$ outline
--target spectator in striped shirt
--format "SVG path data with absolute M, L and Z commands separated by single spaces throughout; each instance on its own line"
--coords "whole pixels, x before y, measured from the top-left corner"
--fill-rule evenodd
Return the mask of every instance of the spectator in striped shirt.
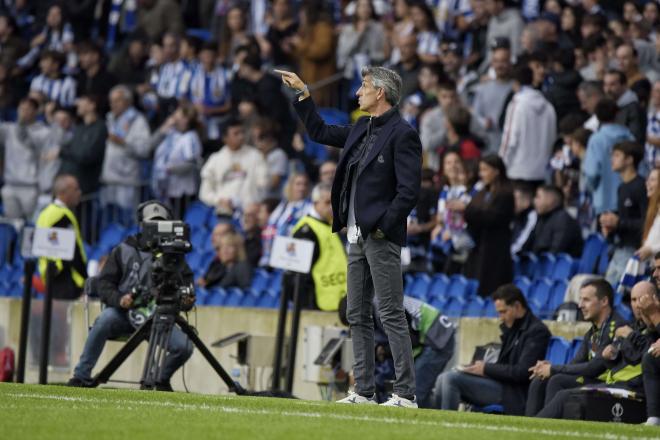
M 53 101 L 63 107 L 73 107 L 77 95 L 76 90 L 76 82 L 71 76 L 64 76 L 60 73 L 64 60 L 64 56 L 60 53 L 55 51 L 47 50 L 42 53 L 39 65 L 41 73 L 33 79 L 30 85 L 30 92 L 39 92 L 46 96 L 49 101 Z

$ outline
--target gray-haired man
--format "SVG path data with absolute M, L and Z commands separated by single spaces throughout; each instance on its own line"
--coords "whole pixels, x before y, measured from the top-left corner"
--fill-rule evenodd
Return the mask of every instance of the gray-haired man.
M 294 105 L 311 138 L 317 142 L 343 149 L 337 168 L 332 188 L 333 233 L 347 227 L 349 241 L 347 311 L 353 341 L 355 389 L 342 403 L 374 403 L 374 336 L 372 312 L 372 301 L 374 294 L 378 297 L 379 313 L 393 354 L 396 377 L 392 398 L 384 405 L 404 407 L 416 407 L 414 366 L 410 339 L 403 304 L 400 251 L 406 239 L 406 218 L 417 202 L 421 179 L 421 143 L 415 130 L 401 118 L 397 107 L 400 99 L 401 79 L 397 73 L 383 67 L 369 67 L 362 70 L 362 84 L 357 93 L 360 109 L 370 114 L 350 126 L 326 125 L 317 112 L 307 87 L 295 73 L 279 71 L 285 84 L 298 91 L 299 96 Z

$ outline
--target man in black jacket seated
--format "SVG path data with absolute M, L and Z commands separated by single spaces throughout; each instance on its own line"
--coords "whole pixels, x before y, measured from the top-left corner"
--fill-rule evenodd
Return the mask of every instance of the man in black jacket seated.
M 614 342 L 604 348 L 600 356 L 596 356 L 591 360 L 588 373 L 592 380 L 589 388 L 612 388 L 623 389 L 643 394 L 644 388 L 642 373 L 642 359 L 649 349 L 650 345 L 659 338 L 654 326 L 644 312 L 643 306 L 647 296 L 653 296 L 656 288 L 651 282 L 644 281 L 636 284 L 631 291 L 631 304 L 636 321 L 632 326 L 623 326 L 616 330 Z M 563 414 L 563 408 L 571 393 L 570 388 L 558 392 L 535 417 L 546 418 L 561 418 Z
M 574 388 L 594 382 L 589 373 L 594 366 L 590 361 L 601 354 L 603 349 L 612 343 L 617 329 L 625 325 L 625 321 L 612 310 L 613 290 L 610 284 L 601 278 L 584 283 L 580 290 L 580 301 L 579 306 L 585 320 L 591 322 L 592 326 L 585 335 L 578 351 L 569 364 L 563 365 L 553 365 L 547 361 L 540 361 L 529 370 L 533 379 L 530 385 L 525 413 L 528 416 L 535 416 L 554 396 L 559 390 Z
M 501 321 L 501 335 L 502 347 L 496 363 L 487 363 L 478 361 L 472 365 L 462 367 L 457 371 L 446 372 L 440 375 L 436 382 L 435 397 L 438 408 L 456 410 L 460 401 L 481 406 L 497 404 L 503 405 L 505 415 L 520 415 L 524 413 L 529 381 L 528 369 L 544 358 L 551 335 L 545 324 L 532 313 L 521 291 L 514 284 L 506 284 L 497 289 L 493 295 L 495 306 Z
M 94 387 L 98 385 L 92 378 L 91 373 L 102 352 L 106 341 L 113 338 L 129 335 L 153 312 L 153 304 L 143 304 L 135 288 L 151 289 L 152 254 L 144 250 L 140 234 L 136 236 L 130 236 L 112 250 L 100 274 L 96 280 L 96 287 L 101 300 L 106 306 L 98 317 L 90 331 L 78 364 L 75 368 L 73 377 L 68 382 L 68 386 L 85 387 Z M 174 372 L 186 362 L 192 354 L 192 344 L 180 329 L 174 327 L 170 336 L 165 364 L 162 375 L 156 385 L 156 389 L 162 391 L 172 391 L 170 379 Z M 138 207 L 138 221 L 149 221 L 170 220 L 172 216 L 168 208 L 156 201 L 148 201 Z M 184 280 L 192 286 L 193 274 L 187 264 L 184 273 Z M 189 308 L 193 305 L 195 299 L 190 297 Z
M 572 218 L 564 208 L 564 198 L 560 189 L 551 185 L 544 185 L 538 188 L 534 200 L 534 206 L 538 216 L 537 222 L 532 235 L 526 245 L 524 250 L 539 254 L 546 252 L 555 253 L 567 253 L 574 257 L 579 257 L 581 253 L 583 242 L 579 225 L 576 220 Z

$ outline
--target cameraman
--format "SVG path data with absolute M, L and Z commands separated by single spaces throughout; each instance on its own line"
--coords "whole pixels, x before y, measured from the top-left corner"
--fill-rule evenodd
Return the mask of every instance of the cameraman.
M 73 377 L 68 381 L 68 386 L 87 387 L 94 387 L 98 385 L 90 375 L 100 356 L 107 340 L 132 334 L 139 325 L 153 312 L 154 304 L 148 299 L 142 297 L 141 292 L 151 293 L 152 279 L 152 253 L 147 250 L 140 233 L 135 236 L 130 236 L 113 249 L 95 284 L 92 288 L 97 291 L 102 301 L 106 306 L 91 328 L 78 364 L 75 368 Z M 172 391 L 170 379 L 174 372 L 186 362 L 192 354 L 192 344 L 180 329 L 175 326 L 172 330 L 168 345 L 168 352 L 162 374 L 156 385 L 156 391 Z M 172 220 L 172 215 L 168 208 L 156 201 L 148 201 L 138 207 L 137 216 L 140 223 L 147 221 Z M 193 275 L 186 264 L 184 276 L 192 287 Z M 183 308 L 192 307 L 194 300 L 193 296 Z

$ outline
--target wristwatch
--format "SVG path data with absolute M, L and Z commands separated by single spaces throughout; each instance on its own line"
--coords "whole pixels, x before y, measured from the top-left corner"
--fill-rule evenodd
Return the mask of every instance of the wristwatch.
M 303 89 L 296 91 L 296 95 L 302 95 L 309 92 L 308 86 L 305 84 L 303 88 Z

